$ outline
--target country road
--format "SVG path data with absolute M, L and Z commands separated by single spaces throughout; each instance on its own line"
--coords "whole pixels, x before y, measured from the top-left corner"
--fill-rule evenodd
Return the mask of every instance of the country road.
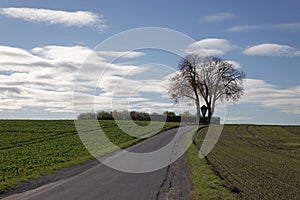
M 121 172 L 108 167 L 100 162 L 95 166 L 81 173 L 71 177 L 47 184 L 32 190 L 17 194 L 14 194 L 3 199 L 12 199 L 49 200 L 69 200 L 82 199 L 87 200 L 91 199 L 110 200 L 136 200 L 175 199 L 190 199 L 190 184 L 185 156 L 181 156 L 177 161 L 170 165 L 154 172 L 142 173 L 131 173 Z M 166 131 L 128 148 L 127 151 L 143 153 L 151 152 L 159 149 L 169 143 L 177 132 L 179 128 L 174 128 Z M 185 126 L 181 131 L 186 133 L 195 128 L 194 126 Z

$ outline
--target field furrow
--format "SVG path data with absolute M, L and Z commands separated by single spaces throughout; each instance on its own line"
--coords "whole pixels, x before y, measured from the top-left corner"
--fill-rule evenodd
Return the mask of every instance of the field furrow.
M 207 157 L 212 167 L 226 182 L 229 188 L 236 188 L 234 191 L 243 199 L 268 199 L 272 200 L 277 199 L 300 199 L 299 189 L 300 183 L 300 160 L 299 156 L 300 150 L 300 135 L 299 133 L 300 127 L 263 126 L 247 125 L 226 125 L 223 130 L 221 137 L 217 144 Z M 196 140 L 198 147 L 200 147 L 206 132 L 203 129 Z

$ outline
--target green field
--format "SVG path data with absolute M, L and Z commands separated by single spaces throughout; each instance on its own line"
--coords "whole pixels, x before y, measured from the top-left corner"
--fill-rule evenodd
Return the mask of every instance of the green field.
M 75 129 L 74 121 L 70 120 L 55 120 L 51 121 L 33 120 L 0 120 L 0 192 L 17 185 L 26 180 L 54 172 L 58 169 L 75 165 L 86 161 L 92 159 L 92 157 L 83 145 Z M 100 121 L 101 128 L 110 140 L 115 144 L 122 148 L 138 142 L 140 139 L 126 134 L 116 125 L 114 121 Z M 179 125 L 178 123 L 167 123 L 164 125 L 164 129 Z M 141 126 L 146 126 L 150 122 L 140 121 L 136 121 L 137 124 Z M 127 127 L 131 132 L 137 132 L 140 130 Z M 152 132 L 157 132 L 154 127 Z M 159 125 L 160 122 L 155 122 Z M 149 132 L 145 133 L 143 134 L 149 134 Z
M 216 198 L 210 194 L 202 198 L 200 193 L 203 193 L 203 188 L 207 190 L 216 188 L 220 191 L 226 188 L 229 193 L 234 194 L 241 199 L 264 199 L 277 200 L 286 199 L 300 199 L 300 126 L 266 126 L 244 125 L 226 125 L 218 142 L 214 149 L 207 155 L 207 160 L 201 159 L 195 159 L 198 155 L 195 149 L 190 148 L 188 154 L 190 158 L 188 164 L 192 167 L 196 161 L 202 166 L 210 167 L 209 171 L 196 179 L 193 177 L 195 193 L 195 199 L 231 199 L 228 193 L 221 194 Z M 212 178 L 205 182 L 206 186 L 201 188 L 200 179 L 203 180 L 212 172 L 220 178 L 215 181 L 215 185 L 211 186 L 214 181 Z M 199 149 L 201 145 L 207 129 L 208 128 L 201 130 L 195 141 Z M 196 170 L 191 167 L 192 174 Z M 219 198 L 220 196 L 225 198 Z

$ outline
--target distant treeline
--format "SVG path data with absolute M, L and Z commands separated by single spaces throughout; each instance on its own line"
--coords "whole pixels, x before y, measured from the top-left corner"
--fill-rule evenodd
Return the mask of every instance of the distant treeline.
M 185 122 L 196 123 L 196 116 L 191 114 L 187 112 L 183 113 L 184 114 L 177 115 L 173 112 L 166 111 L 161 114 L 157 113 L 153 113 L 151 114 L 143 112 L 131 111 L 124 110 L 122 111 L 101 111 L 96 113 L 90 112 L 86 113 L 82 113 L 78 116 L 78 120 L 128 120 L 149 121 L 156 121 L 177 122 Z M 218 117 L 214 117 L 211 119 L 211 123 L 218 124 L 220 123 L 220 118 Z M 204 123 L 208 120 L 205 117 L 199 120 Z

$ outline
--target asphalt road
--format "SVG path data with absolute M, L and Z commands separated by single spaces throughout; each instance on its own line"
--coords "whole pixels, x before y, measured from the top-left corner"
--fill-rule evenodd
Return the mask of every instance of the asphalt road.
M 87 200 L 91 199 L 110 200 L 136 200 L 167 199 L 166 194 L 170 191 L 166 191 L 167 186 L 172 184 L 166 182 L 172 180 L 167 180 L 170 175 L 170 171 L 174 174 L 182 173 L 180 177 L 174 179 L 177 183 L 172 185 L 182 185 L 180 187 L 187 185 L 188 180 L 184 174 L 180 166 L 186 167 L 180 164 L 183 162 L 181 158 L 173 164 L 178 166 L 171 170 L 170 169 L 170 165 L 154 172 L 142 173 L 131 173 L 121 172 L 110 168 L 100 163 L 84 172 L 73 177 L 48 184 L 32 190 L 9 196 L 3 199 L 7 199 L 54 200 L 71 200 L 82 199 Z M 129 148 L 133 152 L 149 152 L 154 151 L 164 146 L 170 142 L 176 133 L 178 129 L 172 129 L 145 140 Z M 176 191 L 182 194 L 188 195 L 189 191 L 183 192 L 179 190 L 188 190 L 188 188 L 177 188 Z M 195 128 L 191 126 L 189 127 L 184 127 L 183 132 L 187 132 Z M 181 199 L 190 199 L 187 197 L 182 197 L 175 198 L 176 194 L 172 194 L 172 198 Z

